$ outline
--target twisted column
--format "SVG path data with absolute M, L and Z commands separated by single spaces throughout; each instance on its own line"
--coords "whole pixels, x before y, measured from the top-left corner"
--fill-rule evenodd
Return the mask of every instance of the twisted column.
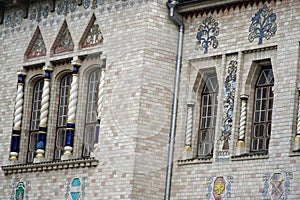
M 240 96 L 241 102 L 241 107 L 240 120 L 240 124 L 239 131 L 238 140 L 236 144 L 236 146 L 242 147 L 245 146 L 245 136 L 246 126 L 247 110 L 247 106 L 248 96 L 246 95 L 242 95 Z
M 297 121 L 297 125 L 296 129 L 297 127 L 296 134 L 294 140 L 295 141 L 294 144 L 294 150 L 297 151 L 300 149 L 300 97 L 298 93 L 298 106 Z M 300 93 L 300 88 L 298 88 L 298 92 Z
M 105 56 L 102 60 L 101 69 L 101 73 L 100 82 L 98 90 L 98 99 L 97 104 L 98 102 L 97 113 L 97 117 L 98 125 L 100 126 L 102 114 L 103 104 L 104 85 L 106 70 L 106 60 Z
M 19 71 L 18 74 L 17 93 L 15 103 L 14 120 L 12 134 L 11 140 L 10 155 L 9 159 L 12 161 L 17 160 L 18 158 L 20 141 L 21 131 L 21 124 L 23 112 L 24 91 L 24 87 L 25 79 L 26 74 L 22 71 Z
M 53 70 L 53 68 L 49 66 L 46 66 L 42 69 L 45 71 L 44 76 L 44 82 L 42 95 L 41 108 L 40 118 L 39 131 L 37 139 L 36 149 L 37 147 L 36 154 L 37 152 L 36 158 L 44 158 L 46 141 L 47 131 L 47 126 L 49 109 L 50 91 L 50 83 L 51 73 Z
M 187 105 L 187 124 L 186 129 L 185 146 L 185 151 L 192 151 L 192 138 L 193 122 L 193 112 L 194 102 L 188 102 Z
M 78 58 L 74 58 L 71 63 L 73 67 L 72 80 L 70 92 L 70 97 L 68 107 L 68 116 L 67 121 L 66 136 L 64 150 L 64 155 L 69 157 L 72 153 L 74 143 L 75 123 L 76 111 L 77 107 L 78 95 L 78 72 L 81 65 L 81 63 L 79 59 Z

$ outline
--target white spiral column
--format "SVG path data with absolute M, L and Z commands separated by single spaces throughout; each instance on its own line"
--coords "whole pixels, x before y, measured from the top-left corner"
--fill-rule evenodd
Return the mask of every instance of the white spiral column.
M 187 105 L 187 122 L 186 131 L 185 142 L 185 146 L 184 150 L 187 151 L 192 151 L 192 139 L 193 123 L 193 114 L 194 102 L 188 102 Z
M 78 95 L 78 72 L 81 65 L 81 60 L 80 62 L 79 58 L 74 58 L 71 63 L 73 67 L 72 80 L 70 92 L 70 97 L 68 107 L 68 114 L 67 121 L 66 136 L 64 150 L 64 156 L 68 156 L 72 155 L 72 152 L 74 144 L 75 124 L 76 111 L 77 107 Z
M 296 134 L 294 140 L 294 151 L 298 151 L 300 148 L 300 88 L 298 88 L 298 106 L 297 121 Z
M 9 159 L 12 161 L 16 160 L 18 159 L 19 151 L 20 140 L 21 132 L 21 124 L 23 113 L 24 92 L 24 88 L 25 78 L 26 74 L 22 71 L 20 71 L 19 70 L 18 75 L 17 94 L 15 102 L 15 106 L 14 119 L 12 134 L 10 151 L 10 155 Z
M 45 71 L 44 76 L 44 80 L 42 96 L 41 107 L 40 122 L 39 126 L 39 130 L 36 147 L 37 148 L 36 153 L 37 153 L 36 158 L 44 158 L 46 142 L 47 130 L 48 115 L 49 111 L 50 89 L 50 83 L 51 73 L 53 70 L 54 69 L 50 66 L 46 66 L 42 69 Z
M 105 80 L 106 68 L 106 58 L 105 56 L 102 60 L 101 69 L 101 74 L 99 86 L 98 91 L 97 112 L 98 127 L 99 126 L 100 126 L 102 114 L 103 104 L 104 85 Z
M 246 95 L 242 95 L 240 96 L 241 102 L 241 107 L 240 120 L 240 124 L 239 131 L 238 140 L 236 144 L 236 146 L 240 147 L 244 147 L 245 145 L 245 140 L 246 128 L 247 110 L 247 106 L 248 96 Z

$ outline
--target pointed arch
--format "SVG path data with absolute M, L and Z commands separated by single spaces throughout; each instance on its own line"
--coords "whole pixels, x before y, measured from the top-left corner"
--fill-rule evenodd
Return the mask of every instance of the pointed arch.
M 43 38 L 40 29 L 38 25 L 31 40 L 29 44 L 25 53 L 25 57 L 26 59 L 30 59 L 40 57 L 45 56 L 47 52 Z
M 88 25 L 87 26 L 79 43 L 79 48 L 85 48 L 94 46 L 99 45 L 103 43 L 103 36 L 99 27 L 99 23 L 98 25 L 94 12 L 93 14 Z
M 74 50 L 74 43 L 66 21 L 64 21 L 59 32 L 51 49 L 51 54 L 57 54 L 65 52 L 69 52 Z

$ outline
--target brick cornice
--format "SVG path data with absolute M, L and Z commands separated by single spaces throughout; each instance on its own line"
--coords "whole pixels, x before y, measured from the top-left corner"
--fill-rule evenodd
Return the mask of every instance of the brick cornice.
M 226 9 L 228 11 L 233 8 L 234 10 L 236 9 L 240 9 L 243 7 L 247 8 L 248 6 L 252 6 L 251 7 L 255 4 L 257 5 L 261 3 L 263 4 L 267 2 L 269 3 L 273 1 L 283 1 L 281 0 L 220 0 L 191 0 L 186 2 L 184 1 L 179 1 L 179 3 L 177 7 L 178 12 L 184 16 L 186 18 L 196 16 L 196 17 L 200 15 L 201 16 L 205 14 L 208 15 L 208 13 L 212 13 L 216 11 L 218 13 L 222 11 L 223 13 Z
M 65 169 L 77 168 L 86 167 L 93 167 L 97 166 L 99 161 L 97 159 L 93 158 L 87 158 L 85 159 L 81 158 L 79 159 L 74 159 L 57 161 L 53 161 L 37 163 L 24 164 L 12 165 L 1 166 L 2 169 L 6 175 L 10 174 L 19 173 L 24 173 L 42 171 L 47 171 Z

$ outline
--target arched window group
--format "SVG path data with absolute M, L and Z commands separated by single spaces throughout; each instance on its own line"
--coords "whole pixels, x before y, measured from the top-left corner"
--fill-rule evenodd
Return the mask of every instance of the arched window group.
M 80 124 L 83 125 L 83 134 L 80 134 L 81 136 L 79 147 L 81 156 L 82 158 L 90 157 L 91 152 L 93 152 L 95 143 L 98 138 L 99 133 L 97 117 L 98 95 L 101 73 L 101 69 L 100 65 L 93 66 L 93 69 L 88 71 L 89 73 L 84 74 L 81 78 L 87 79 L 87 88 L 84 92 L 80 87 L 80 91 L 84 96 L 83 101 L 78 106 L 84 107 L 84 122 Z M 46 145 L 53 145 L 53 160 L 60 160 L 65 151 L 64 149 L 66 141 L 66 136 L 68 128 L 68 113 L 70 100 L 72 79 L 72 73 L 65 73 L 60 79 L 53 79 L 52 85 L 58 84 L 59 88 L 56 88 L 57 92 L 57 97 L 56 102 L 50 102 L 50 106 L 49 113 L 53 116 L 51 112 L 57 110 L 56 124 L 54 128 L 54 124 L 48 125 L 54 130 L 55 128 L 55 134 L 48 133 L 49 141 L 54 141 L 54 144 L 49 143 Z M 41 115 L 44 80 L 40 78 L 33 86 L 32 93 L 29 98 L 32 102 L 29 111 L 31 112 L 30 125 L 30 129 L 28 139 L 27 158 L 25 162 L 32 163 L 37 155 L 37 147 L 39 131 L 41 121 L 40 117 Z
M 254 81 L 253 88 L 252 86 L 253 94 L 252 99 L 253 105 L 247 105 L 252 112 L 247 114 L 249 119 L 252 119 L 251 124 L 246 122 L 249 136 L 242 139 L 251 139 L 246 143 L 249 144 L 248 149 L 249 153 L 253 152 L 254 153 L 268 152 L 271 134 L 273 101 L 274 94 L 273 96 L 274 77 L 271 65 L 260 67 L 257 77 Z M 217 76 L 216 74 L 206 74 L 206 78 L 199 100 L 199 125 L 197 139 L 197 147 L 196 158 L 209 158 L 213 156 L 215 140 L 217 138 L 216 129 L 216 124 L 218 113 L 218 102 L 219 86 Z

